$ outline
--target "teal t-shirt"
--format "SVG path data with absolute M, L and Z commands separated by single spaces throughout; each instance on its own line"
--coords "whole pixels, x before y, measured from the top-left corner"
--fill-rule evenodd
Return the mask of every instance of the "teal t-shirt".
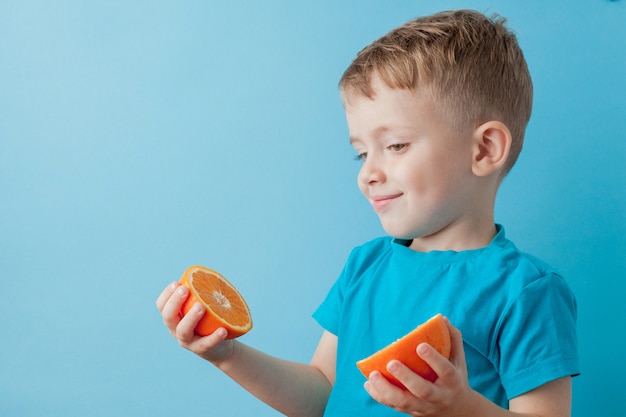
M 407 247 L 405 242 L 387 237 L 374 240 L 354 249 L 350 255 L 340 276 L 313 316 L 324 328 L 338 337 L 336 380 L 326 410 L 325 416 L 393 416 L 401 414 L 375 402 L 363 388 L 365 378 L 354 364 L 402 336 L 437 313 L 442 313 L 462 332 L 470 386 L 500 406 L 508 409 L 508 400 L 558 378 L 579 374 L 576 329 L 576 301 L 565 280 L 547 265 L 535 258 L 521 252 L 505 236 L 504 230 L 499 224 L 497 234 L 487 247 L 461 252 L 447 251 L 417 252 Z

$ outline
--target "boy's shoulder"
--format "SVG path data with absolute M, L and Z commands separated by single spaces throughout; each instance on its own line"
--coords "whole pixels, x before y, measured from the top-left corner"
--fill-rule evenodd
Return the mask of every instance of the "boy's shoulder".
M 354 253 L 367 253 L 383 251 L 391 249 L 391 245 L 395 239 L 389 236 L 382 236 L 374 238 L 355 247 L 352 251 Z
M 557 274 L 556 270 L 550 264 L 536 256 L 527 252 L 521 250 L 506 236 L 505 231 L 502 225 L 497 225 L 498 232 L 489 248 L 495 248 L 494 256 L 499 257 L 504 261 L 509 268 L 516 269 L 521 267 L 524 269 L 531 269 L 535 271 L 535 275 L 541 276 L 551 274 Z
M 368 259 L 374 256 L 379 256 L 387 252 L 391 251 L 392 245 L 394 238 L 387 236 L 381 236 L 368 241 L 364 243 L 360 244 L 352 249 L 350 255 L 350 259 Z
M 539 276 L 550 275 L 548 274 L 560 275 L 555 268 L 547 262 L 533 255 L 526 252 L 520 251 L 519 249 L 516 251 L 517 255 L 518 264 L 522 264 L 530 268 L 534 269 Z
M 408 248 L 410 241 L 406 241 L 387 236 L 378 237 L 353 248 L 348 262 L 355 269 L 374 263 L 384 262 L 395 255 L 397 259 L 409 263 L 413 261 L 422 262 L 426 260 L 436 260 L 444 263 L 448 262 L 452 264 L 465 263 L 485 271 L 493 269 L 496 275 L 511 273 L 515 275 L 523 277 L 522 280 L 531 280 L 550 275 L 560 276 L 557 270 L 548 263 L 538 257 L 519 249 L 506 235 L 504 227 L 498 223 L 496 235 L 488 246 L 474 250 L 461 252 L 445 251 L 446 252 L 414 253 Z
M 374 264 L 378 264 L 382 262 L 390 256 L 392 252 L 392 246 L 394 239 L 388 236 L 381 236 L 373 239 L 357 246 L 352 249 L 344 267 L 345 271 L 350 273 L 350 275 L 359 275 L 362 273 Z

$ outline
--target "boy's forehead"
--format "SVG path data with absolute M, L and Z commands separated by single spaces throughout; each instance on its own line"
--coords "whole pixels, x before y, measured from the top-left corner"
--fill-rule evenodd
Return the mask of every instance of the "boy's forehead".
M 425 97 L 417 91 L 412 89 L 398 88 L 389 87 L 383 83 L 374 83 L 369 94 L 356 89 L 343 90 L 341 95 L 344 108 L 347 116 L 351 114 L 367 112 L 375 113 L 370 116 L 375 116 L 381 113 L 405 110 L 405 106 L 415 108 L 414 104 L 431 105 L 435 103 L 425 100 L 429 97 Z
M 358 91 L 344 96 L 344 106 L 350 137 L 352 143 L 363 137 L 380 135 L 385 131 L 409 128 L 413 128 L 427 117 L 424 111 L 428 112 L 428 104 L 424 102 L 411 90 L 385 87 L 376 89 L 370 97 Z

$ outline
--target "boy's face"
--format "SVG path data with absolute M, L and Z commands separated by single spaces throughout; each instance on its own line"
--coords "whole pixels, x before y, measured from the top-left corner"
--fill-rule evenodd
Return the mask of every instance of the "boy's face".
M 442 249 L 454 247 L 455 231 L 462 230 L 471 219 L 472 191 L 475 179 L 471 172 L 472 150 L 471 131 L 461 132 L 452 128 L 432 101 L 413 91 L 402 89 L 390 89 L 378 79 L 373 79 L 374 99 L 359 95 L 348 95 L 345 105 L 347 121 L 352 145 L 364 163 L 357 178 L 360 189 L 372 205 L 387 233 L 396 238 L 420 240 L 424 243 L 429 239 Z

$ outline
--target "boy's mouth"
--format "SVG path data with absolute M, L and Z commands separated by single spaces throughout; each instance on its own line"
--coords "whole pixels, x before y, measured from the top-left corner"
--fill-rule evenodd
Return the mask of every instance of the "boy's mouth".
M 370 197 L 371 204 L 376 212 L 379 212 L 384 210 L 388 207 L 398 198 L 404 194 L 399 193 L 397 194 L 388 195 L 380 196 L 374 196 Z

